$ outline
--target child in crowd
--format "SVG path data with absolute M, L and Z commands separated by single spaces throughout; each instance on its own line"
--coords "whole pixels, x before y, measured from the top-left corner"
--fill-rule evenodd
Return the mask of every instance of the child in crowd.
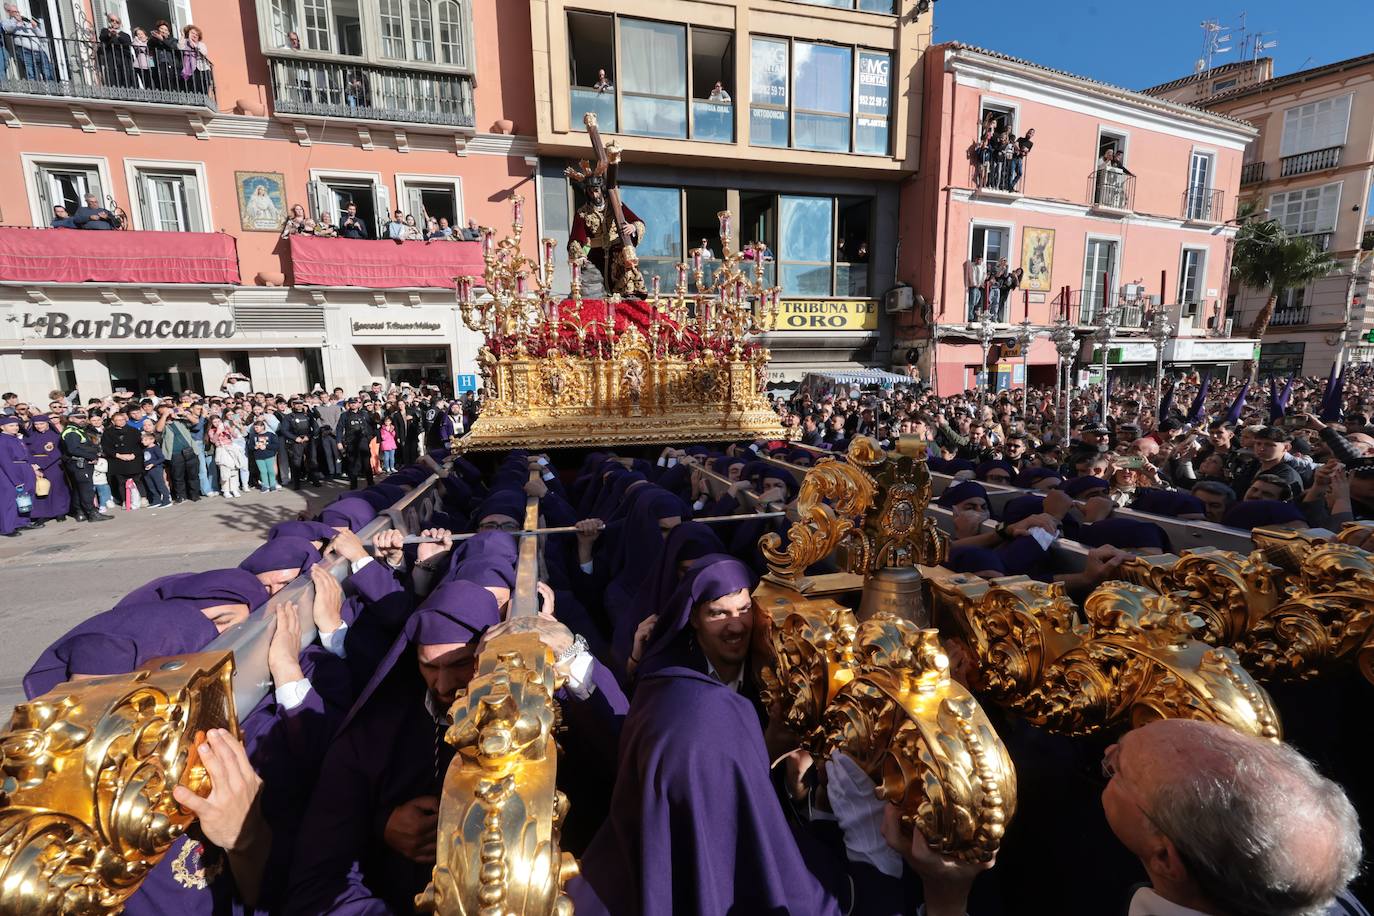
M 102 514 L 109 515 L 109 506 L 113 505 L 113 496 L 111 488 L 108 482 L 108 460 L 102 456 L 95 459 L 93 463 L 93 483 L 97 498 L 97 509 Z M 90 437 L 91 444 L 98 450 L 101 442 L 101 436 L 97 433 L 91 432 Z
M 268 431 L 266 421 L 258 417 L 254 422 L 252 431 L 248 438 L 249 451 L 258 471 L 260 489 L 264 492 L 274 491 L 280 488 L 276 480 L 276 463 L 278 447 L 278 439 L 276 435 Z
M 172 505 L 171 496 L 164 471 L 166 460 L 161 448 L 157 446 L 155 434 L 151 432 L 143 432 L 141 439 L 143 447 L 144 479 L 148 494 L 148 507 L 168 507 Z
M 395 454 L 397 446 L 397 432 L 392 420 L 388 417 L 384 422 L 380 431 L 380 443 L 382 467 L 382 473 L 391 473 L 395 471 Z
M 214 448 L 214 460 L 219 472 L 221 483 L 221 493 L 224 498 L 234 498 L 243 494 L 240 485 L 240 461 L 246 467 L 247 461 L 242 452 L 235 448 L 235 428 L 232 421 L 212 417 L 209 435 L 210 441 Z

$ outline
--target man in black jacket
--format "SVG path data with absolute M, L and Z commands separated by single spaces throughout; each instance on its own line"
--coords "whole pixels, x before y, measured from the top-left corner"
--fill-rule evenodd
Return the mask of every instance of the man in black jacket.
M 283 442 L 289 467 L 292 487 L 298 491 L 302 489 L 308 475 L 313 486 L 321 483 L 314 457 L 319 432 L 316 420 L 305 408 L 303 400 L 297 397 L 291 400 L 289 412 L 283 414 L 277 433 Z
M 338 231 L 341 238 L 369 240 L 372 236 L 371 228 L 366 221 L 358 216 L 356 203 L 350 202 L 347 206 L 344 216 L 340 222 Z
M 90 439 L 86 412 L 79 409 L 68 415 L 61 437 L 61 448 L 63 455 L 63 464 L 74 489 L 70 512 L 74 520 L 95 522 L 109 520 L 108 516 L 95 507 L 96 498 L 93 481 L 94 466 L 101 453 Z
M 349 480 L 350 489 L 357 489 L 359 476 L 366 476 L 369 487 L 374 483 L 371 461 L 370 444 L 377 434 L 377 427 L 371 415 L 361 409 L 361 400 L 357 397 L 350 397 L 347 403 L 347 408 L 340 416 L 336 430 L 337 448 L 342 453 L 344 468 Z
M 117 410 L 111 416 L 111 424 L 105 428 L 102 438 L 103 455 L 108 461 L 108 481 L 117 504 L 133 505 L 134 498 L 126 485 L 132 481 L 139 495 L 146 501 L 147 496 L 143 478 L 144 471 L 142 434 L 140 430 L 128 424 L 128 414 L 122 410 Z

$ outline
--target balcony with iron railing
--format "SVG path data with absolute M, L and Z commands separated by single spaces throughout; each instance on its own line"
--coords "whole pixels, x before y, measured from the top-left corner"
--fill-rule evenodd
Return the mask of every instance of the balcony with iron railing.
M 1306 152 L 1284 157 L 1280 161 L 1280 177 L 1290 177 L 1335 168 L 1340 162 L 1342 146 L 1332 146 L 1324 149 Z
M 1114 168 L 1104 168 L 1092 172 L 1088 178 L 1087 198 L 1092 207 L 1099 210 L 1123 213 L 1129 212 L 1133 209 L 1136 178 L 1120 169 Z
M 1265 181 L 1265 167 L 1266 163 L 1262 161 L 1243 164 L 1241 172 L 1240 182 L 1241 186 L 1258 183 Z
M 471 76 L 428 70 L 415 70 L 356 63 L 334 63 L 302 58 L 275 57 L 270 61 L 275 111 L 286 114 L 446 126 L 472 129 L 475 125 Z
M 1307 241 L 1319 252 L 1330 251 L 1334 237 L 1334 231 L 1320 232 L 1298 233 L 1294 236 Z
M 1028 158 L 993 158 L 986 162 L 978 161 L 976 155 L 970 167 L 970 182 L 976 193 L 992 196 L 1008 196 L 1017 197 L 1025 195 L 1028 182 Z
M 167 45 L 135 49 L 129 45 L 63 38 L 14 36 L 7 33 L 0 65 L 0 94 L 9 94 L 188 106 L 215 110 L 215 89 L 213 65 L 203 54 L 178 49 L 173 38 Z
M 1285 308 L 1277 309 L 1273 314 L 1269 323 L 1269 327 L 1277 327 L 1300 326 L 1310 324 L 1311 306 L 1300 306 L 1295 308 Z
M 1191 222 L 1222 222 L 1224 194 L 1222 190 L 1203 187 L 1189 187 L 1182 195 L 1182 217 Z

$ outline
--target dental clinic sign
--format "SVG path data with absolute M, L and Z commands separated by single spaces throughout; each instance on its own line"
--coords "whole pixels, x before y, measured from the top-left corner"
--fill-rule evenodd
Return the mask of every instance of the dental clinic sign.
M 36 314 L 24 313 L 22 326 L 30 337 L 56 341 L 93 341 L 170 342 L 188 340 L 223 340 L 234 337 L 235 327 L 233 318 L 141 317 L 131 312 L 109 311 L 98 317 L 85 317 L 54 310 Z

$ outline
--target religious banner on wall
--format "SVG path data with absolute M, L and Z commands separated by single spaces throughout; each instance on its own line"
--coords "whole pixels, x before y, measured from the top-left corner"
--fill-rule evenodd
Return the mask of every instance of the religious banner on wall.
M 773 331 L 874 331 L 878 329 L 879 310 L 877 301 L 865 299 L 817 299 L 785 298 L 780 301 L 780 307 Z
M 1021 286 L 1023 290 L 1045 292 L 1050 290 L 1055 230 L 1026 227 L 1023 233 L 1023 248 L 1021 264 L 1025 272 Z

